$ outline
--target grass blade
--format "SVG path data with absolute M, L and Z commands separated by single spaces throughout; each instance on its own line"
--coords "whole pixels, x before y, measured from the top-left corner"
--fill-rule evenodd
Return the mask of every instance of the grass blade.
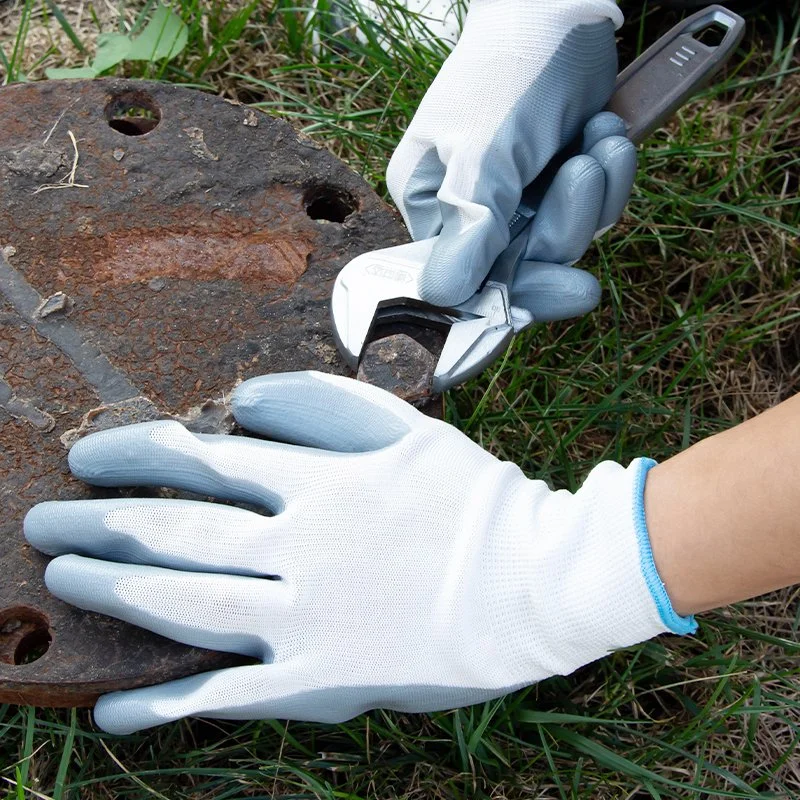
M 63 745 L 54 787 L 53 796 L 54 800 L 62 800 L 66 797 L 65 792 L 65 784 L 70 764 L 72 759 L 74 742 L 77 723 L 76 713 L 76 709 L 70 709 L 70 716 L 69 725 L 66 738 Z
M 45 0 L 48 8 L 61 27 L 64 32 L 75 47 L 81 54 L 86 55 L 87 51 L 64 14 L 55 0 Z

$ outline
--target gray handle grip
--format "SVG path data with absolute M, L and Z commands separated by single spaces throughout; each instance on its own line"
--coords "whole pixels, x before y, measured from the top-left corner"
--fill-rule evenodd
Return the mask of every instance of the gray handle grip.
M 741 17 L 719 5 L 713 5 L 696 13 L 679 23 L 627 67 L 618 77 L 615 90 L 607 109 L 619 115 L 627 124 L 629 138 L 638 145 L 668 119 L 691 97 L 707 84 L 728 60 L 740 43 L 744 34 L 745 24 Z M 715 46 L 706 45 L 700 38 L 702 34 L 715 28 L 724 30 L 723 39 Z

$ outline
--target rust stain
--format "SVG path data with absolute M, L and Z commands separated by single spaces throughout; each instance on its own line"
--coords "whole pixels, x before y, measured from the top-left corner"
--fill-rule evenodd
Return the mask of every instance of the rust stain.
M 195 430 L 230 429 L 224 400 L 239 381 L 262 373 L 312 368 L 346 374 L 331 335 L 328 300 L 335 273 L 356 254 L 406 240 L 399 218 L 359 178 L 325 150 L 298 139 L 287 124 L 256 111 L 245 111 L 216 97 L 162 84 L 103 79 L 85 82 L 21 84 L 0 91 L 0 246 L 15 271 L 43 301 L 34 324 L 18 309 L 31 304 L 18 292 L 8 301 L 0 297 L 0 455 L 0 701 L 54 705 L 90 704 L 100 694 L 241 663 L 237 657 L 184 647 L 113 619 L 75 609 L 52 598 L 42 582 L 46 558 L 25 545 L 21 520 L 36 501 L 118 496 L 118 490 L 89 487 L 70 476 L 63 443 L 85 421 L 93 427 L 122 422 L 121 411 L 181 418 Z M 80 173 L 88 187 L 65 199 L 62 192 L 33 193 L 54 169 L 57 175 L 71 156 L 66 130 L 74 131 L 80 147 Z M 128 136 L 109 121 L 131 99 L 161 116 L 158 124 L 147 136 Z M 144 397 L 126 401 L 126 410 L 103 399 L 109 376 L 124 378 Z M 31 402 L 49 424 L 39 427 L 7 413 L 14 396 Z M 49 647 L 37 661 L 15 665 L 21 643 L 32 657 L 42 648 L 45 627 L 53 634 Z M 22 615 L 4 619 L 1 610 L 23 606 L 43 615 L 47 625 Z M 353 208 L 344 221 L 336 221 L 337 198 L 346 198 Z M 158 496 L 148 489 L 125 489 L 134 496 Z M 201 150 L 207 140 L 214 152 Z
M 110 233 L 106 238 L 103 257 L 93 263 L 93 280 L 97 283 L 125 284 L 160 277 L 190 278 L 198 281 L 233 280 L 243 283 L 255 283 L 264 288 L 291 287 L 306 270 L 313 245 L 307 238 L 258 232 L 243 236 L 235 233 L 197 232 L 164 229 L 157 231 L 126 231 Z M 86 258 L 64 255 L 61 266 L 70 272 L 83 272 L 86 268 Z

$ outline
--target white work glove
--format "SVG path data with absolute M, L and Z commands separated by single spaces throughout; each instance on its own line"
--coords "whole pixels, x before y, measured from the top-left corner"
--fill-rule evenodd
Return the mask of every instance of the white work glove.
M 274 516 L 210 502 L 124 498 L 39 504 L 25 518 L 25 534 L 33 546 L 58 557 L 47 567 L 46 582 L 53 594 L 82 608 L 109 614 L 184 643 L 256 657 L 263 664 L 231 668 L 102 697 L 95 708 L 96 723 L 107 732 L 126 733 L 190 715 L 229 719 L 276 718 L 337 722 L 377 707 L 413 712 L 444 709 L 487 700 L 554 674 L 565 674 L 608 653 L 667 631 L 693 631 L 693 619 L 676 617 L 654 567 L 644 522 L 642 493 L 649 462 L 638 460 L 627 469 L 610 462 L 598 466 L 575 495 L 529 479 L 513 464 L 501 462 L 449 425 L 429 418 L 383 390 L 347 379 L 314 373 L 289 373 L 248 380 L 233 395 L 233 413 L 244 428 L 290 444 L 233 436 L 192 434 L 175 421 L 146 423 L 97 433 L 77 442 L 69 453 L 70 468 L 79 477 L 99 486 L 164 485 L 267 508 Z
M 511 299 L 515 305 L 527 305 L 537 320 L 560 319 L 587 311 L 599 301 L 599 287 L 592 276 L 568 267 L 582 256 L 595 236 L 618 220 L 630 194 L 636 167 L 636 147 L 624 136 L 625 126 L 617 116 L 602 112 L 613 92 L 617 71 L 615 28 L 622 24 L 623 17 L 613 0 L 472 0 L 461 37 L 428 91 L 391 160 L 387 174 L 388 187 L 415 241 L 439 236 L 421 280 L 421 297 L 437 306 L 461 303 L 476 291 L 497 256 L 509 243 L 508 223 L 519 202 L 523 188 L 532 182 L 554 155 L 575 138 L 589 120 L 580 155 L 567 162 L 552 183 L 529 234 L 526 262 L 521 265 Z M 537 296 L 543 280 L 546 299 Z M 563 292 L 567 308 L 558 298 Z

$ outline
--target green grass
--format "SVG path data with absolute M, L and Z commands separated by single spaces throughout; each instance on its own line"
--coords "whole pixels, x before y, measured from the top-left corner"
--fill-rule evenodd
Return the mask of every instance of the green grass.
M 800 797 L 800 591 L 795 588 L 704 616 L 698 637 L 653 641 L 495 702 L 447 713 L 409 716 L 378 711 L 339 726 L 264 721 L 241 724 L 185 721 L 126 738 L 101 737 L 92 726 L 89 713 L 0 707 L 0 785 L 8 798 L 65 797 L 585 798 Z M 542 326 L 517 340 L 501 365 L 448 396 L 448 417 L 484 447 L 561 487 L 575 488 L 591 466 L 606 457 L 626 461 L 643 453 L 659 459 L 795 394 L 800 380 L 800 286 L 798 279 L 800 140 L 800 64 L 797 59 L 798 2 L 749 4 L 749 35 L 726 81 L 708 90 L 644 147 L 635 193 L 623 220 L 582 262 L 602 278 L 605 295 L 600 310 L 579 321 Z M 172 6 L 188 26 L 188 47 L 173 61 L 128 62 L 116 73 L 169 80 L 213 90 L 285 117 L 346 160 L 383 194 L 386 161 L 444 55 L 415 48 L 410 32 L 418 22 L 398 14 L 391 28 L 397 43 L 391 56 L 382 50 L 374 27 L 363 45 L 325 33 L 324 19 L 307 25 L 305 10 L 280 0 L 274 4 L 182 0 Z M 13 1 L 0 4 L 0 68 L 9 80 L 41 78 L 46 67 L 82 65 L 91 59 L 99 30 L 137 32 L 153 12 L 153 2 L 121 5 Z M 626 60 L 676 17 L 655 5 L 643 16 L 632 1 L 620 48 Z M 311 46 L 316 32 L 322 42 L 318 55 Z

